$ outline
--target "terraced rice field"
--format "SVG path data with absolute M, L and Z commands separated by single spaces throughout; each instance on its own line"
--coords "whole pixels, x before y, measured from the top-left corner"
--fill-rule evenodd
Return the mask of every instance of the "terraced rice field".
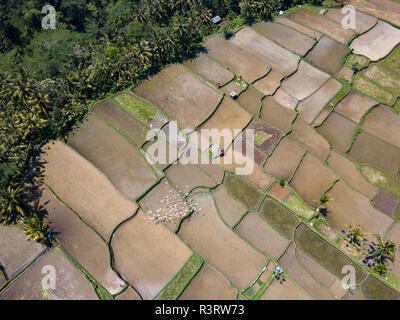
M 204 41 L 202 52 L 180 64 L 173 64 L 152 75 L 135 86 L 94 104 L 85 120 L 68 137 L 67 142 L 51 141 L 42 148 L 43 186 L 39 200 L 57 232 L 56 242 L 51 250 L 26 239 L 22 231 L 14 227 L 0 226 L 0 299 L 109 299 L 113 300 L 168 299 L 250 299 L 273 300 L 296 299 L 398 299 L 400 290 L 400 259 L 387 263 L 390 270 L 383 278 L 362 263 L 375 233 L 400 244 L 400 117 L 393 106 L 400 95 L 400 31 L 389 23 L 400 25 L 400 4 L 387 0 L 351 0 L 357 10 L 355 31 L 342 29 L 340 9 L 329 9 L 324 15 L 319 8 L 300 8 L 268 22 L 260 22 L 241 28 L 228 40 L 216 34 Z M 183 164 L 177 151 L 189 142 L 205 142 L 199 153 L 208 163 Z M 171 156 L 166 163 L 149 163 L 146 154 L 156 158 L 162 153 L 163 133 L 173 133 L 174 120 L 179 127 L 190 131 L 176 138 L 168 136 L 167 154 Z M 367 233 L 365 245 L 355 248 L 346 244 L 346 233 L 350 224 L 360 225 Z M 41 269 L 46 265 L 53 265 L 61 272 L 56 289 L 43 290 Z M 356 272 L 356 290 L 352 294 L 341 286 L 343 265 L 354 265 Z M 276 265 L 282 268 L 285 280 L 282 285 L 271 276 Z M 317 210 L 323 195 L 328 196 L 326 217 Z M 223 129 L 232 134 L 228 141 L 221 140 L 219 134 Z M 254 140 L 249 142 L 247 129 L 254 129 Z M 203 129 L 216 131 L 209 138 L 204 135 Z M 239 95 L 235 100 L 229 96 L 233 90 Z M 253 156 L 245 152 L 245 146 L 250 146 Z M 250 173 L 237 169 L 251 168 Z M 354 53 L 344 59 L 352 48 Z M 242 144 L 234 145 L 242 138 Z

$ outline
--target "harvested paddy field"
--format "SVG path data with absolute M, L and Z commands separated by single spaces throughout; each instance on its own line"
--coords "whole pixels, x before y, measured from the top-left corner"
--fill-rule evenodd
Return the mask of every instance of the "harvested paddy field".
M 220 214 L 222 218 L 228 225 L 233 226 L 237 224 L 241 217 L 245 214 L 247 210 L 246 206 L 237 200 L 233 199 L 227 192 L 224 186 L 222 184 L 216 188 L 211 190 L 211 193 L 215 201 L 217 209 Z
M 85 270 L 108 290 L 111 294 L 115 294 L 119 292 L 124 288 L 125 284 L 111 268 L 111 259 L 109 249 L 107 245 L 99 236 L 96 232 L 89 227 L 76 215 L 65 206 L 60 203 L 46 188 L 43 192 L 41 199 L 42 204 L 48 213 L 48 217 L 52 223 L 52 227 L 56 229 L 57 233 L 56 237 L 63 247 Z
M 354 163 L 349 159 L 339 153 L 333 151 L 330 155 L 327 161 L 328 165 L 339 175 L 351 186 L 364 194 L 371 199 L 377 194 L 378 188 L 367 182 L 367 181 L 361 174 Z
M 377 84 L 387 91 L 392 93 L 397 96 L 400 92 L 400 76 L 392 71 L 394 70 L 388 70 L 380 64 L 373 64 L 366 70 L 362 72 L 362 76 L 368 79 Z
M 245 91 L 241 94 L 237 100 L 240 105 L 247 111 L 251 113 L 256 116 L 258 116 L 260 112 L 261 103 L 261 99 L 263 96 L 263 94 L 255 88 L 253 86 L 249 86 L 246 91 Z
M 354 76 L 353 87 L 363 94 L 381 103 L 388 105 L 392 105 L 395 103 L 397 95 L 387 91 L 373 82 L 365 78 L 362 73 L 359 73 Z
M 343 58 L 349 51 L 347 46 L 328 37 L 324 35 L 318 42 L 312 51 L 307 54 L 306 58 L 310 61 L 315 65 L 324 70 L 333 74 L 335 74 L 339 72 L 343 65 Z
M 302 60 L 299 65 L 297 72 L 293 75 L 282 82 L 282 88 L 290 95 L 298 100 L 302 100 L 308 97 L 318 90 L 330 77 L 329 75 L 321 71 L 307 63 Z
M 392 176 L 381 170 L 377 168 L 370 166 L 365 166 L 364 164 L 361 168 L 361 173 L 368 181 L 382 189 L 387 191 L 396 197 L 400 199 L 400 181 Z
M 276 22 L 289 27 L 303 34 L 308 36 L 313 39 L 316 40 L 320 39 L 323 34 L 317 31 L 307 27 L 302 24 L 300 24 L 291 20 L 286 17 L 278 17 L 275 19 L 275 23 Z
M 379 21 L 375 27 L 366 33 L 360 36 L 353 41 L 350 46 L 354 54 L 361 54 L 369 58 L 373 61 L 377 61 L 387 56 L 400 41 L 400 30 L 383 21 Z
M 249 27 L 244 27 L 233 36 L 230 40 L 230 42 L 242 48 L 260 59 L 272 67 L 272 69 L 286 76 L 292 74 L 297 68 L 300 57 L 276 44 Z
M 260 217 L 264 220 L 283 237 L 289 240 L 292 239 L 294 229 L 298 223 L 298 219 L 287 209 L 277 202 L 277 201 L 270 198 L 266 198 L 263 203 L 259 211 Z
M 206 193 L 198 193 L 192 197 L 199 205 L 203 210 L 198 214 L 184 220 L 178 234 L 182 238 L 209 263 L 215 267 L 230 281 L 241 290 L 242 290 L 258 275 L 265 264 L 267 259 L 262 255 L 241 239 L 221 221 L 214 206 L 214 202 L 210 194 Z
M 115 300 L 141 300 L 141 299 L 137 293 L 130 287 L 128 287 L 124 292 L 115 297 Z
M 297 109 L 302 119 L 308 123 L 312 123 L 314 119 L 318 116 L 323 109 L 328 103 L 342 87 L 341 83 L 336 80 L 332 78 L 326 82 L 313 94 L 298 104 Z
M 262 100 L 262 106 L 260 116 L 261 119 L 277 128 L 283 132 L 283 133 L 287 133 L 291 128 L 292 123 L 296 117 L 296 111 L 285 108 L 275 101 L 273 97 L 267 97 Z
M 395 211 L 399 204 L 399 200 L 391 194 L 384 191 L 380 191 L 376 198 L 375 198 L 373 202 L 373 206 L 382 212 L 393 218 Z
M 133 89 L 137 95 L 144 98 L 162 110 L 169 118 L 177 120 L 179 125 L 183 128 L 193 129 L 202 123 L 211 114 L 218 104 L 221 98 L 220 94 L 183 66 L 178 64 L 173 65 L 163 69 L 153 77 L 143 81 Z
M 139 121 L 133 117 L 132 117 L 126 112 L 117 107 L 113 102 L 109 101 L 102 101 L 104 102 L 97 103 L 92 110 L 95 114 L 99 116 L 112 126 L 118 130 L 123 135 L 135 144 L 140 147 L 146 140 L 146 136 L 150 129 Z
M 254 25 L 254 29 L 261 34 L 266 37 L 276 42 L 282 46 L 295 53 L 303 57 L 313 46 L 315 42 L 314 39 L 295 30 L 285 25 L 273 22 L 260 22 Z
M 85 122 L 74 132 L 68 137 L 68 144 L 107 176 L 110 180 L 123 195 L 129 199 L 135 199 L 148 189 L 155 182 L 157 177 L 140 152 L 125 139 L 115 130 L 103 121 L 93 116 L 89 116 Z
M 381 139 L 386 141 L 400 148 L 400 115 L 397 115 L 392 112 L 391 108 L 383 105 L 379 105 L 371 110 L 365 118 L 362 124 L 362 128 L 369 133 L 376 136 Z
M 310 296 L 308 295 L 301 289 L 297 286 L 288 278 L 283 284 L 280 284 L 279 281 L 274 281 L 269 285 L 267 289 L 260 298 L 260 300 L 311 300 Z
M 116 226 L 126 219 L 133 215 L 137 207 L 135 203 L 124 198 L 115 188 L 105 175 L 100 172 L 88 161 L 67 145 L 59 141 L 48 143 L 43 150 L 47 153 L 43 159 L 48 162 L 45 166 L 45 183 L 55 192 L 57 196 L 75 212 L 87 223 L 103 236 L 103 238 L 108 240 Z
M 352 29 L 355 31 L 359 34 L 363 33 L 367 31 L 373 27 L 377 22 L 377 18 L 359 11 L 356 11 L 355 18 L 357 22 L 355 25 L 355 29 Z M 341 25 L 344 15 L 342 12 L 342 9 L 329 9 L 327 13 L 324 16 L 329 19 Z
M 326 139 L 321 136 L 315 129 L 308 126 L 305 122 L 300 119 L 297 119 L 292 126 L 293 130 L 288 137 L 294 140 L 303 145 L 305 149 L 311 152 L 322 160 L 325 160 L 329 154 L 330 150 L 330 146 Z
M 400 300 L 400 295 L 392 289 L 387 286 L 382 282 L 375 277 L 371 275 L 370 275 L 366 281 L 362 283 L 362 290 L 365 297 L 369 300 Z
M 16 275 L 20 271 L 36 259 L 46 249 L 45 246 L 33 241 L 29 241 L 23 231 L 16 227 L 8 226 L 0 226 L 0 265 L 4 268 L 5 276 L 9 279 Z
M 333 200 L 329 202 L 328 207 L 329 213 L 326 218 L 330 226 L 331 226 L 337 230 L 342 230 L 347 225 L 352 225 L 353 221 L 362 226 L 363 230 L 372 234 L 377 234 L 384 235 L 385 233 L 392 223 L 392 220 L 386 215 L 373 208 L 368 198 L 347 186 L 343 181 L 338 181 L 328 193 L 328 196 Z
M 256 211 L 251 211 L 245 216 L 235 228 L 236 232 L 249 241 L 258 249 L 266 254 L 271 257 L 276 258 L 283 252 L 289 242 L 263 220 Z
M 296 231 L 295 239 L 296 247 L 300 249 L 309 256 L 315 259 L 325 268 L 333 274 L 341 279 L 343 278 L 342 268 L 347 265 L 351 265 L 355 267 L 356 277 L 356 282 L 359 283 L 365 278 L 365 273 L 362 268 L 343 253 L 321 237 L 316 233 L 312 231 L 305 225 L 301 224 Z
M 343 29 L 341 25 L 337 23 L 322 16 L 315 14 L 307 9 L 302 8 L 288 15 L 289 19 L 313 29 L 317 30 L 342 43 L 345 44 L 351 39 L 354 34 L 354 31 L 348 29 L 348 30 Z
M 382 19 L 387 20 L 400 26 L 400 6 L 399 4 L 389 0 L 350 0 L 350 4 L 354 6 L 358 9 L 367 13 L 375 16 Z
M 114 234 L 111 243 L 113 250 L 116 270 L 136 289 L 144 299 L 153 299 L 161 289 L 165 287 L 170 280 L 178 273 L 193 253 L 182 243 L 178 237 L 163 226 L 147 219 L 145 213 L 139 211 L 134 217 L 121 225 Z
M 377 104 L 377 102 L 354 91 L 352 91 L 342 100 L 341 100 L 335 108 L 335 110 L 350 119 L 358 123 L 364 115 L 365 115 L 367 111 Z
M 188 214 L 190 209 L 188 205 L 184 202 L 182 198 L 164 178 L 142 198 L 139 203 L 144 213 L 148 216 L 149 220 L 156 222 L 161 222 L 167 226 L 170 230 L 175 231 L 179 220 Z
M 177 190 L 181 191 L 185 196 L 193 189 L 197 187 L 203 187 L 210 188 L 216 185 L 215 181 L 213 180 L 195 164 L 183 164 L 180 163 L 171 165 L 166 171 L 166 175 L 170 182 L 175 186 Z
M 398 244 L 400 241 L 400 223 L 396 222 L 391 228 L 387 235 L 386 235 L 385 239 L 388 240 L 392 241 Z M 400 277 L 400 262 L 397 258 L 394 262 L 389 262 L 389 265 L 391 270 L 396 277 Z
M 214 36 L 206 40 L 203 45 L 210 57 L 214 59 L 233 72 L 237 77 L 242 76 L 247 82 L 251 83 L 267 74 L 270 68 L 268 64 L 250 55 L 243 50 L 218 36 Z
M 33 265 L 14 281 L 11 284 L 0 296 L 0 300 L 96 300 L 98 299 L 94 289 L 81 272 L 66 258 L 58 247 L 42 256 Z M 42 269 L 49 265 L 54 267 L 57 272 L 57 284 L 55 289 L 43 289 L 42 285 L 43 277 Z
M 361 164 L 370 164 L 378 167 L 386 171 L 392 175 L 396 175 L 400 161 L 400 149 L 367 133 L 363 132 L 358 135 L 349 153 L 349 156 L 354 159 Z
M 330 144 L 334 149 L 344 153 L 350 148 L 357 125 L 357 124 L 351 121 L 337 113 L 333 111 L 329 116 L 317 130 L 321 135 L 325 137 Z
M 228 193 L 236 199 L 238 200 L 250 210 L 255 210 L 259 202 L 262 197 L 262 193 L 255 187 L 243 179 L 237 176 L 232 174 L 228 174 L 225 178 L 224 185 Z
M 298 166 L 305 152 L 305 150 L 295 143 L 287 139 L 282 139 L 266 162 L 264 168 L 277 179 L 284 178 L 287 182 L 291 178 L 295 170 Z
M 283 256 L 278 261 L 280 265 L 294 281 L 310 294 L 314 299 L 323 300 L 332 300 L 333 297 L 326 288 L 324 288 L 306 272 L 303 268 L 298 262 L 294 253 L 295 247 L 292 243 L 288 248 Z
M 237 290 L 233 288 L 225 278 L 217 271 L 209 265 L 205 264 L 195 276 L 188 285 L 180 296 L 178 300 L 234 300 L 237 294 Z
M 263 78 L 253 83 L 253 86 L 265 95 L 273 95 L 280 85 L 281 81 L 284 77 L 283 75 L 278 72 L 274 70 L 271 70 L 266 77 Z
M 200 54 L 193 59 L 187 60 L 182 63 L 189 67 L 194 71 L 211 82 L 218 87 L 225 85 L 229 82 L 234 78 L 234 74 L 220 65 L 219 63 L 209 57 L 205 54 Z
M 291 96 L 285 91 L 281 88 L 279 88 L 273 97 L 275 101 L 286 108 L 294 111 L 298 103 L 298 99 L 295 98 Z
M 317 207 L 320 198 L 323 192 L 331 186 L 337 178 L 333 171 L 332 171 L 319 160 L 310 154 L 308 152 L 303 159 L 293 178 L 289 184 L 294 188 L 304 201 L 312 207 Z

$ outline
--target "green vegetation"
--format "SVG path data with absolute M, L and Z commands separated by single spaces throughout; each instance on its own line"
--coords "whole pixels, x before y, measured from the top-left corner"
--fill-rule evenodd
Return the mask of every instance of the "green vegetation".
M 353 84 L 354 88 L 355 88 L 365 95 L 381 103 L 388 105 L 393 105 L 395 101 L 396 96 L 389 92 L 385 90 L 373 82 L 364 78 L 361 73 L 359 73 L 354 76 Z
M 296 236 L 296 245 L 301 249 L 313 257 L 329 270 L 340 278 L 344 275 L 341 272 L 343 266 L 348 265 L 353 265 L 356 270 L 356 278 L 358 282 L 365 276 L 361 268 L 356 264 L 349 258 L 318 235 L 304 226 L 303 226 L 298 229 Z
M 176 300 L 194 276 L 200 269 L 202 267 L 203 261 L 197 254 L 193 254 L 191 257 L 182 269 L 176 276 L 161 292 L 157 297 L 158 300 Z
M 260 216 L 273 228 L 277 231 L 283 236 L 287 239 L 292 239 L 294 229 L 298 223 L 298 219 L 285 208 L 281 205 L 275 201 L 267 198 L 264 202 L 259 212 Z
M 390 55 L 378 63 L 380 64 L 380 65 L 398 74 L 400 74 L 400 46 L 398 46 L 389 54 Z
M 113 98 L 124 110 L 143 122 L 147 124 L 153 120 L 156 116 L 156 111 L 141 100 L 127 93 L 122 93 L 117 95 Z
M 361 174 L 371 183 L 382 189 L 383 189 L 400 199 L 400 182 L 385 172 L 377 168 L 371 166 L 365 165 L 361 165 Z
M 392 111 L 397 114 L 400 115 L 400 99 L 398 99 L 394 106 L 393 105 Z
M 400 295 L 398 294 L 379 280 L 372 276 L 369 276 L 367 280 L 362 284 L 362 288 L 364 296 L 368 299 L 371 300 L 398 300 L 400 299 Z
M 369 58 L 362 55 L 354 54 L 350 54 L 347 58 L 346 63 L 345 61 L 345 66 L 350 68 L 356 71 L 358 71 L 368 66 L 371 60 Z
M 262 195 L 256 188 L 235 175 L 231 174 L 227 176 L 224 184 L 230 194 L 238 200 L 242 202 L 248 209 L 255 209 Z
M 254 136 L 254 141 L 256 145 L 260 145 L 272 137 L 272 135 L 267 133 L 263 131 L 257 131 Z
M 298 215 L 307 219 L 311 219 L 312 218 L 316 215 L 316 211 L 309 206 L 300 199 L 299 199 L 297 195 L 291 195 L 284 203 L 284 204 Z

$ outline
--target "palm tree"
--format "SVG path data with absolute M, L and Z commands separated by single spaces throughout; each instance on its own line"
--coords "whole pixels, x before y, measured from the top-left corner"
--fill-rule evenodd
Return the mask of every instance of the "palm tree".
M 375 234 L 376 239 L 378 243 L 374 246 L 375 251 L 372 255 L 372 257 L 376 258 L 379 263 L 385 263 L 386 259 L 388 259 L 393 262 L 395 261 L 395 254 L 396 244 L 393 242 L 389 240 L 385 241 L 383 239 L 379 234 Z
M 375 265 L 373 271 L 377 273 L 381 276 L 386 273 L 387 273 L 388 270 L 386 265 L 382 263 L 380 263 Z
M 39 219 L 36 215 L 24 220 L 23 224 L 20 226 L 21 228 L 27 236 L 27 237 L 47 246 L 47 247 L 51 247 L 54 233 L 54 231 L 43 219 Z
M 344 226 L 349 228 L 348 239 L 349 237 L 349 242 L 353 244 L 360 245 L 364 239 L 364 236 L 368 235 L 370 233 L 364 232 L 362 230 L 361 225 L 355 225 L 354 220 L 352 220 L 352 224 L 350 226 L 346 225 Z
M 28 215 L 29 208 L 26 204 L 24 193 L 24 187 L 19 187 L 15 188 L 8 186 L 0 189 L 0 222 L 2 223 L 9 224 L 16 221 L 19 217 L 23 217 Z

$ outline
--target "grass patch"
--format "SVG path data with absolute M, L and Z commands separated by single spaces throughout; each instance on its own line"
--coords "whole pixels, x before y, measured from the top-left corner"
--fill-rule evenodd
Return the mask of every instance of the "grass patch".
M 296 234 L 296 245 L 305 252 L 316 259 L 318 261 L 325 267 L 340 278 L 344 276 L 341 272 L 344 265 L 354 265 L 356 272 L 356 281 L 360 282 L 364 276 L 362 269 L 349 258 L 314 232 L 309 229 L 303 224 L 298 230 Z
M 254 136 L 254 141 L 256 145 L 260 145 L 264 142 L 272 137 L 272 135 L 267 133 L 263 131 L 257 131 Z
M 287 239 L 292 239 L 293 231 L 297 224 L 298 220 L 291 212 L 275 201 L 271 199 L 267 198 L 264 202 L 261 208 L 259 213 L 262 219 L 264 219 L 267 223 L 284 237 Z
M 400 183 L 390 175 L 383 171 L 374 167 L 366 165 L 361 165 L 361 173 L 369 182 L 390 193 L 394 196 L 400 199 Z
M 398 99 L 394 106 L 393 105 L 392 111 L 396 114 L 400 115 L 400 99 Z
M 363 77 L 372 81 L 384 89 L 397 95 L 398 95 L 400 91 L 400 78 L 397 74 L 393 73 L 385 67 L 375 64 L 370 66 L 366 71 L 362 71 Z
M 362 55 L 354 54 L 349 54 L 347 58 L 345 64 L 345 66 L 354 70 L 356 70 L 358 71 L 368 66 L 371 60 L 367 57 Z
M 400 75 L 400 46 L 397 46 L 389 55 L 388 57 L 378 63 L 389 70 L 391 70 L 396 73 Z
M 292 195 L 283 203 L 298 215 L 305 218 L 309 220 L 310 219 L 316 215 L 316 211 L 306 204 L 295 195 Z
M 120 93 L 113 98 L 121 107 L 122 109 L 135 117 L 146 124 L 152 121 L 156 116 L 156 111 L 148 105 L 142 101 L 127 93 Z
M 186 264 L 173 280 L 164 288 L 157 298 L 159 300 L 176 300 L 194 276 L 200 269 L 203 263 L 201 257 L 196 254 L 193 254 Z
M 109 295 L 105 290 L 98 286 L 96 286 L 95 289 L 95 291 L 100 300 L 112 300 L 112 299 Z
M 400 295 L 373 276 L 370 276 L 362 285 L 362 287 L 363 293 L 366 298 L 370 300 L 398 300 L 400 299 Z
M 365 95 L 381 103 L 388 105 L 393 105 L 395 102 L 396 96 L 373 83 L 373 82 L 366 79 L 362 76 L 363 75 L 359 73 L 354 76 L 353 87 L 355 88 Z
M 238 177 L 231 174 L 227 176 L 224 184 L 230 194 L 245 205 L 249 209 L 255 209 L 262 195 L 261 192 L 251 185 Z

